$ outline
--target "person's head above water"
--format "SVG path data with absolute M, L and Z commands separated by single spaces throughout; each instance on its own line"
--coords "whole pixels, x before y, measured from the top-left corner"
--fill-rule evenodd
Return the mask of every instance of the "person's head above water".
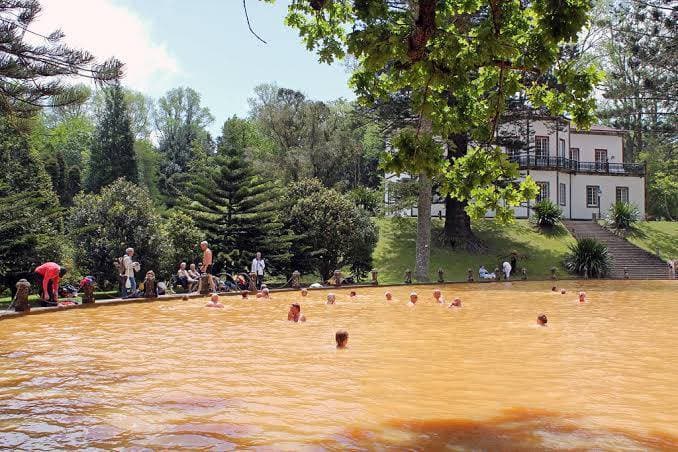
M 392 293 L 390 291 L 386 291 L 385 293 L 385 297 L 388 301 L 392 300 Z
M 584 302 L 586 301 L 586 293 L 582 291 L 580 291 L 579 294 L 579 301 L 583 303 Z
M 356 291 L 351 290 L 349 295 L 350 297 L 354 297 L 358 295 L 357 294 Z
M 557 290 L 557 287 L 556 286 L 552 286 L 551 290 L 554 292 L 558 291 Z
M 345 348 L 347 345 L 349 336 L 347 331 L 343 330 L 340 330 L 336 332 L 335 337 L 337 348 Z
M 308 292 L 307 288 L 302 288 L 301 291 L 301 295 L 305 297 L 306 295 L 307 297 Z
M 270 293 L 269 289 L 267 287 L 263 287 L 261 291 L 262 295 L 267 298 L 269 297 Z
M 440 298 L 442 294 L 440 289 L 439 288 L 435 288 L 433 291 L 433 296 L 436 300 L 440 299 Z
M 547 316 L 544 314 L 542 314 L 538 316 L 537 320 L 538 324 L 545 327 L 548 321 Z
M 334 293 L 328 293 L 327 297 L 327 301 L 326 304 L 335 304 L 336 297 Z
M 216 293 L 212 293 L 210 299 L 212 303 L 218 303 L 219 301 L 219 295 Z
M 410 301 L 412 304 L 416 304 L 417 300 L 418 300 L 418 296 L 416 292 L 411 292 L 410 295 Z
M 560 292 L 562 294 L 566 294 L 566 289 L 562 288 Z
M 460 307 L 462 306 L 462 302 L 460 298 L 457 297 L 451 302 L 450 307 Z
M 242 290 L 241 293 L 242 298 L 244 299 L 248 298 L 248 296 L 249 292 L 246 290 Z

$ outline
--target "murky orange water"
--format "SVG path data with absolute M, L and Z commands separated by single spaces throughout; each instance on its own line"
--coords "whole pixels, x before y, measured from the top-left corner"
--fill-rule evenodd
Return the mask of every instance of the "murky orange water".
M 392 288 L 396 302 L 383 301 L 384 288 L 360 289 L 358 301 L 349 301 L 345 291 L 339 292 L 336 306 L 324 305 L 325 292 L 311 292 L 306 300 L 295 294 L 275 294 L 272 301 L 225 299 L 225 310 L 204 308 L 201 300 L 103 307 L 0 321 L 0 448 L 38 449 L 73 448 L 192 448 L 351 449 L 416 448 L 429 451 L 452 445 L 459 450 L 591 449 L 678 449 L 678 285 L 674 282 L 568 282 L 560 283 L 570 291 L 565 295 L 549 293 L 550 283 L 462 285 L 443 287 L 446 299 L 461 295 L 464 307 L 457 311 L 431 303 L 431 287 Z M 285 320 L 289 301 L 300 301 L 309 322 L 294 325 Z M 334 332 L 342 327 L 350 332 L 349 350 L 334 349 Z M 412 309 L 404 305 L 407 294 L 414 288 L 420 293 L 420 303 Z M 537 328 L 535 318 L 544 311 L 549 316 L 549 327 Z M 578 305 L 575 292 L 584 287 L 591 303 Z

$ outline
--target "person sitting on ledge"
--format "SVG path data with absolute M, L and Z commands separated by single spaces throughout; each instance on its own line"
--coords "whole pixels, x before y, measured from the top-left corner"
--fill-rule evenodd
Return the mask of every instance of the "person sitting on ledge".
M 457 297 L 457 298 L 454 299 L 449 306 L 449 308 L 458 308 L 462 307 L 462 303 L 461 299 Z
M 41 306 L 45 307 L 58 305 L 58 294 L 60 278 L 66 274 L 67 269 L 53 262 L 47 262 L 37 267 L 34 271 L 34 276 L 36 284 L 38 288 L 41 300 Z
M 392 293 L 390 291 L 386 291 L 385 294 L 385 299 L 388 301 L 392 301 Z
M 433 292 L 433 296 L 436 302 L 440 304 L 443 304 L 444 302 L 441 291 L 439 288 L 435 288 Z
M 490 273 L 485 269 L 484 265 L 481 265 L 479 269 L 479 275 L 481 279 L 495 279 L 496 276 L 495 273 Z
M 407 305 L 412 307 L 416 305 L 418 298 L 418 296 L 416 292 L 411 292 L 410 296 L 410 300 Z
M 222 308 L 225 306 L 219 302 L 219 295 L 215 293 L 213 293 L 210 300 L 205 306 L 205 307 L 216 308 Z
M 193 292 L 196 285 L 197 285 L 198 279 L 190 276 L 189 270 L 186 269 L 186 263 L 181 261 L 179 269 L 177 273 L 177 281 L 185 290 L 189 292 Z
M 289 311 L 288 312 L 288 321 L 299 322 L 305 322 L 306 320 L 305 316 L 301 314 L 301 308 L 299 304 L 297 303 L 293 303 L 290 307 Z
M 548 320 L 546 315 L 544 314 L 540 314 L 542 315 L 538 316 L 537 321 L 538 325 L 543 326 L 547 326 L 547 324 Z
M 344 349 L 347 347 L 348 341 L 349 336 L 347 331 L 343 330 L 340 330 L 336 332 L 335 336 L 336 344 L 337 342 L 336 348 L 339 349 Z
M 336 298 L 335 294 L 333 293 L 328 293 L 327 298 L 326 304 L 335 304 Z

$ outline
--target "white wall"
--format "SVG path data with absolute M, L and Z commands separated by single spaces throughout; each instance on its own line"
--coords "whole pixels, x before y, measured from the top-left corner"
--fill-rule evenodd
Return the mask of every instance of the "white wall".
M 629 202 L 638 207 L 642 218 L 645 216 L 645 177 L 617 176 L 585 175 L 579 174 L 572 177 L 572 198 L 574 201 L 572 205 L 572 219 L 591 219 L 593 213 L 598 214 L 599 210 L 597 207 L 587 207 L 586 198 L 586 187 L 590 185 L 593 186 L 599 186 L 601 190 L 600 211 L 603 217 L 605 217 L 611 205 L 616 202 L 616 187 L 621 186 L 629 188 Z
M 623 143 L 622 136 L 618 135 L 607 135 L 587 133 L 578 133 L 572 132 L 570 137 L 571 143 L 571 148 L 580 148 L 580 161 L 587 162 L 595 162 L 595 149 L 607 149 L 608 163 L 623 163 L 622 147 Z

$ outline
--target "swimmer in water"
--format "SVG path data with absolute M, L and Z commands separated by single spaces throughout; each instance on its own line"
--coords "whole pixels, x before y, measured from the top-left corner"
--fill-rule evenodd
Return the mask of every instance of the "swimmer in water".
M 418 296 L 416 292 L 412 292 L 410 295 L 410 301 L 408 302 L 408 306 L 415 306 L 418 299 Z
M 350 291 L 349 297 L 352 298 L 358 297 L 357 296 L 357 295 L 356 291 Z
M 328 293 L 327 298 L 326 304 L 330 305 L 331 304 L 335 304 L 336 298 L 335 294 L 333 293 Z
M 566 289 L 562 288 L 560 292 L 562 294 L 566 294 Z
M 385 292 L 385 299 L 388 301 L 392 301 L 392 293 L 390 291 L 386 291 L 388 292 Z
M 449 308 L 458 308 L 462 307 L 462 303 L 461 299 L 457 297 L 457 298 L 454 299 L 449 306 Z
M 581 303 L 585 303 L 587 301 L 586 298 L 586 293 L 582 291 L 580 292 L 579 293 L 579 302 Z
M 241 295 L 242 299 L 248 299 L 249 292 L 247 290 L 243 290 L 242 292 L 241 290 Z
M 182 301 L 188 301 L 189 299 L 188 295 L 183 295 L 182 297 Z
M 216 308 L 222 308 L 225 306 L 219 302 L 219 295 L 215 293 L 213 293 L 210 300 L 205 306 L 205 307 Z
M 262 298 L 266 299 L 270 299 L 270 292 L 268 288 L 266 287 L 265 287 L 261 290 Z
M 442 294 L 440 289 L 439 288 L 435 288 L 433 292 L 433 296 L 436 302 L 443 305 L 444 301 L 442 298 Z
M 557 291 L 557 287 L 556 286 L 552 286 L 551 292 L 552 290 L 552 292 L 556 292 Z
M 343 330 L 340 330 L 336 332 L 335 336 L 336 344 L 337 342 L 336 348 L 339 349 L 343 349 L 347 347 L 348 341 L 349 336 L 347 331 Z
M 293 303 L 290 307 L 289 311 L 288 312 L 288 321 L 299 322 L 305 322 L 306 320 L 305 315 L 304 317 L 301 313 L 301 308 L 299 304 L 297 303 Z
M 261 292 L 257 292 L 256 297 L 257 298 L 263 298 L 263 294 Z
M 307 288 L 302 288 L 301 291 L 301 295 L 302 297 L 306 297 L 308 295 L 308 291 Z
M 537 323 L 541 326 L 546 326 L 548 321 L 547 316 L 544 314 L 540 314 L 537 319 Z

